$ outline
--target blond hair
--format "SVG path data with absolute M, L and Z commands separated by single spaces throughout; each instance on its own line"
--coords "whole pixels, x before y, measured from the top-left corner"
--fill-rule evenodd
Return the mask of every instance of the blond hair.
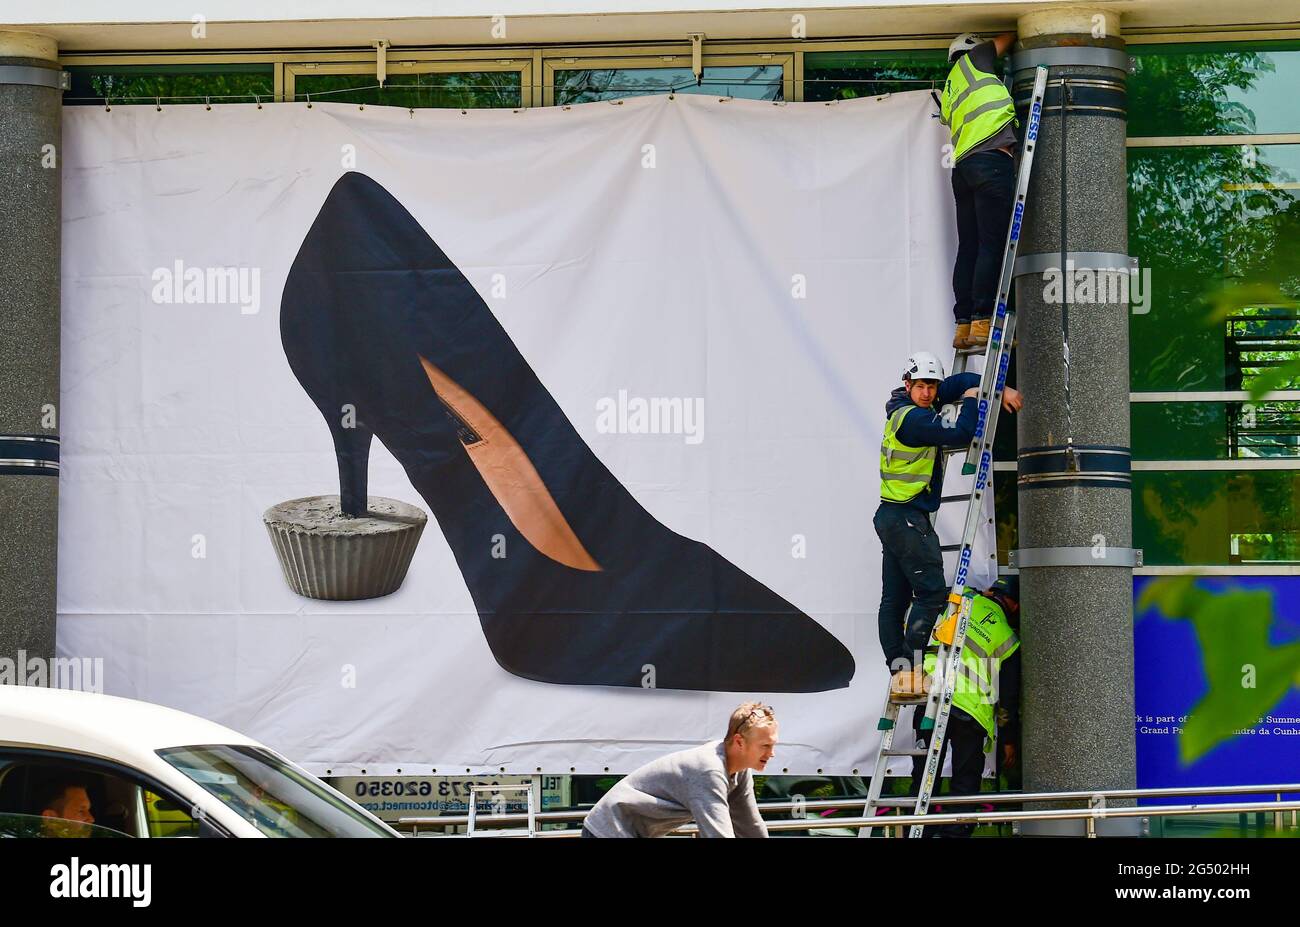
M 776 720 L 772 708 L 760 702 L 753 701 L 743 703 L 734 710 L 730 718 L 725 739 L 728 743 L 736 733 L 741 733 L 749 727 L 774 724 Z

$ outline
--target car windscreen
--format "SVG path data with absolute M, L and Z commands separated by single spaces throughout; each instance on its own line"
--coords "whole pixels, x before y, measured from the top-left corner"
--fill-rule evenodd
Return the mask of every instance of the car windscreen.
M 390 829 L 349 804 L 342 796 L 263 749 L 246 745 L 202 745 L 157 750 L 159 756 L 270 837 L 386 837 L 395 835 Z

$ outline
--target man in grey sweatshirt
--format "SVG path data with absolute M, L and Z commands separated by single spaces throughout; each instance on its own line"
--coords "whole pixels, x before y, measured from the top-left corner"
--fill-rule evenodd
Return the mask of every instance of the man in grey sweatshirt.
M 694 820 L 702 837 L 768 837 L 767 830 L 758 810 L 750 770 L 762 771 L 774 752 L 779 730 L 771 707 L 755 702 L 746 702 L 733 711 L 725 738 L 671 754 L 650 762 L 619 781 L 587 814 L 582 837 L 660 837 Z

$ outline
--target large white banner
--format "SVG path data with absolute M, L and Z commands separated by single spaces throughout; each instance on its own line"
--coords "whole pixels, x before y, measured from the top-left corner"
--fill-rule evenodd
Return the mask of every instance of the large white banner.
M 881 551 L 873 527 L 884 403 L 914 349 L 950 357 L 953 207 L 932 100 L 923 92 L 827 105 L 661 96 L 560 108 L 463 112 L 313 104 L 65 110 L 59 654 L 105 658 L 105 690 L 189 710 L 253 735 L 319 774 L 618 773 L 672 750 L 720 736 L 732 707 L 748 697 L 771 702 L 781 723 L 781 745 L 767 772 L 867 773 L 886 674 L 876 632 Z M 351 404 L 376 439 L 369 449 L 369 494 L 419 506 L 430 516 L 401 589 L 376 599 L 326 602 L 291 590 L 263 523 L 263 511 L 283 501 L 341 491 L 329 410 Z M 976 549 L 974 577 L 990 579 L 991 524 Z

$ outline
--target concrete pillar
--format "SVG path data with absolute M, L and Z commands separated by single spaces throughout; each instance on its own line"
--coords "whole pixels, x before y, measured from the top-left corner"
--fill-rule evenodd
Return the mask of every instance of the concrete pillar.
M 48 37 L 26 33 L 0 32 L 0 219 L 5 244 L 0 267 L 0 658 L 50 659 L 54 656 L 56 594 L 60 301 L 61 114 L 62 96 L 56 42 Z M 17 667 L 20 682 L 26 678 L 23 665 Z
M 1027 399 L 1018 424 L 1019 549 L 1015 554 L 1021 577 L 1023 658 L 1023 786 L 1026 791 L 1130 789 L 1136 786 L 1133 672 L 1128 313 L 1127 289 L 1114 293 L 1127 283 L 1126 120 L 1125 85 L 1127 56 L 1115 13 L 1080 6 L 1023 15 L 1013 61 L 1017 102 L 1028 101 L 1035 63 L 1049 65 L 1049 79 L 1017 266 L 1017 379 Z M 1084 834 L 1083 821 L 1026 823 L 1022 834 Z M 1097 822 L 1099 834 L 1138 833 L 1139 819 L 1102 819 Z M 1085 271 L 1111 292 L 1083 288 Z M 1076 287 L 1059 269 L 1074 260 Z

